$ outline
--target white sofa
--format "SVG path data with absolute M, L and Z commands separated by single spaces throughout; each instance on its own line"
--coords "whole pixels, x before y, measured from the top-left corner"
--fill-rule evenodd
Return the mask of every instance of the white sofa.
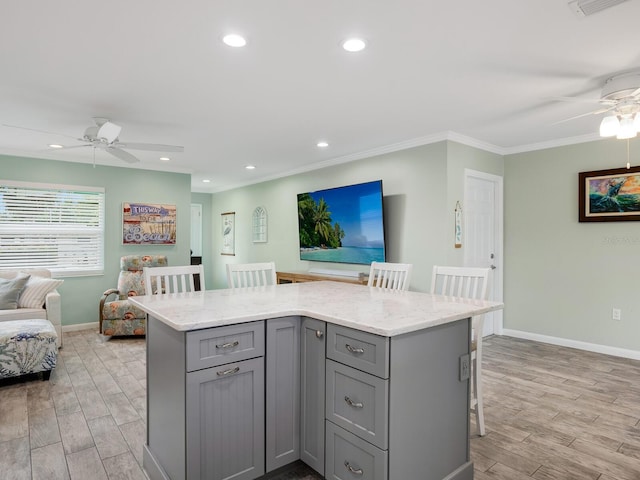
M 45 301 L 42 308 L 20 308 L 5 310 L 0 310 L 0 322 L 5 321 L 33 319 L 48 319 L 54 327 L 58 336 L 57 341 L 58 348 L 62 347 L 61 297 L 56 289 L 46 295 Z M 0 278 L 9 279 L 15 278 L 20 271 L 33 276 L 51 278 L 51 272 L 46 269 L 21 269 L 19 270 L 0 270 Z

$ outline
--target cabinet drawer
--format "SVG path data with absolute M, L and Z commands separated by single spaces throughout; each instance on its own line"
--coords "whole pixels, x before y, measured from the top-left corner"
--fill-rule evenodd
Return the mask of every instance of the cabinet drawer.
M 328 334 L 327 357 L 339 362 L 380 377 L 389 378 L 389 338 L 355 330 L 348 328 L 329 324 L 327 328 Z
M 327 359 L 326 374 L 326 418 L 336 424 L 383 449 L 388 449 L 388 410 L 387 405 L 389 381 L 360 371 Z
M 187 333 L 186 340 L 187 351 L 186 358 L 187 371 L 192 371 L 256 357 L 264 356 L 265 335 L 263 321 L 259 321 L 242 324 L 192 331 Z
M 388 453 L 374 446 L 326 420 L 326 450 L 325 479 L 330 480 L 388 480 Z

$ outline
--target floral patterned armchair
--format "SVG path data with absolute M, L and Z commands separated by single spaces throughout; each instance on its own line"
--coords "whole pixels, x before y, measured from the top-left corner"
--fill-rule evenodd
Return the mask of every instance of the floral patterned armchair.
M 107 336 L 146 335 L 146 314 L 127 299 L 132 296 L 145 295 L 143 267 L 154 267 L 167 266 L 167 257 L 163 255 L 128 255 L 120 258 L 120 271 L 118 279 L 117 288 L 105 291 L 100 301 L 99 312 L 100 333 Z M 112 295 L 116 295 L 112 300 L 107 301 Z

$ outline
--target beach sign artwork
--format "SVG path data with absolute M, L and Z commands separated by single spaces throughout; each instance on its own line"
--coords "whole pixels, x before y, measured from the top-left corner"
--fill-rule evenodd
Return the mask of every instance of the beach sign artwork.
M 176 243 L 176 205 L 138 203 L 129 203 L 125 202 L 123 205 L 123 244 L 128 245 L 172 245 Z

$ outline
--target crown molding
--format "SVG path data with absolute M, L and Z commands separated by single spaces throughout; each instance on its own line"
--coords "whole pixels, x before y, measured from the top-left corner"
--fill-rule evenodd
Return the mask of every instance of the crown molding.
M 505 155 L 505 148 L 486 142 L 451 131 L 447 132 L 447 140 L 448 140 L 492 153 L 500 155 Z
M 444 141 L 450 141 L 499 155 L 505 156 L 514 154 L 547 149 L 595 141 L 603 139 L 596 133 L 549 141 L 512 147 L 502 147 L 486 142 L 452 131 L 446 131 L 435 134 L 412 139 L 330 159 L 284 172 L 260 178 L 253 181 L 245 182 L 232 185 L 226 185 L 218 189 L 214 188 L 201 193 L 218 193 L 290 176 L 363 159 Z
M 509 155 L 553 148 L 584 143 L 601 140 L 603 138 L 597 133 L 592 133 L 592 134 L 570 137 L 549 141 L 512 147 L 504 148 L 504 152 L 503 155 Z

